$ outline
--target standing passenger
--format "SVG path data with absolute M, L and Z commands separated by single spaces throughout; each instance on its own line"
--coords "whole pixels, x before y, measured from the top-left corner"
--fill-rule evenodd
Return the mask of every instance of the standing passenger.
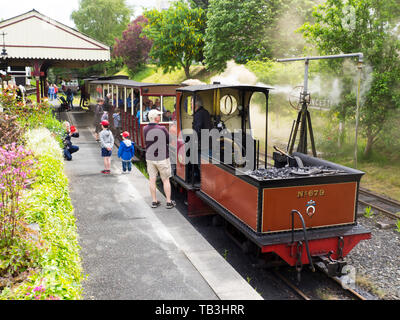
M 101 154 L 103 158 L 104 161 L 104 165 L 105 169 L 101 171 L 101 173 L 106 174 L 110 174 L 111 162 L 112 149 L 114 144 L 114 138 L 112 133 L 109 129 L 109 122 L 105 120 L 101 122 L 102 128 L 103 129 L 100 133 L 101 150 Z
M 101 130 L 101 126 L 100 121 L 101 123 L 101 118 L 104 112 L 103 106 L 104 104 L 104 99 L 102 98 L 100 98 L 96 101 L 98 102 L 95 108 L 94 117 L 95 135 L 96 141 L 99 141 L 99 133 Z
M 162 181 L 167 202 L 165 207 L 168 209 L 174 208 L 175 204 L 171 199 L 171 187 L 169 179 L 171 176 L 171 165 L 169 157 L 169 134 L 167 130 L 164 126 L 159 125 L 161 112 L 155 109 L 149 111 L 148 116 L 150 122 L 144 129 L 144 133 L 146 148 L 146 154 L 147 170 L 149 174 L 150 194 L 151 192 L 152 201 L 151 208 L 156 208 L 161 205 L 156 196 L 156 184 L 157 174 L 159 173 Z
M 122 129 L 121 126 L 120 109 L 118 108 L 117 107 L 114 111 L 113 115 L 114 125 L 116 131 L 115 132 L 115 136 L 120 136 L 121 130 Z
M 54 84 L 54 99 L 57 99 L 58 95 L 58 88 L 56 84 Z
M 126 131 L 121 134 L 123 139 L 120 144 L 118 152 L 118 157 L 122 159 L 122 171 L 125 173 L 128 169 L 128 172 L 131 172 L 132 164 L 132 159 L 134 156 L 134 144 L 129 138 L 129 132 Z
M 67 101 L 68 105 L 71 109 L 73 112 L 73 93 L 71 89 L 72 88 L 68 88 L 66 92 Z

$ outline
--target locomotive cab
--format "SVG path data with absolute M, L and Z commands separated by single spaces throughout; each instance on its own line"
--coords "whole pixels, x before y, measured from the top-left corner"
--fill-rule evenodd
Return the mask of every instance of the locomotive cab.
M 189 215 L 218 213 L 245 236 L 246 242 L 252 243 L 263 253 L 272 253 L 278 256 L 291 266 L 307 264 L 313 265 L 313 260 L 318 258 L 325 262 L 330 274 L 340 274 L 344 258 L 359 241 L 370 238 L 370 232 L 357 223 L 357 205 L 359 185 L 363 172 L 298 152 L 289 155 L 277 148 L 274 154 L 275 166 L 269 166 L 266 161 L 262 163 L 260 157 L 262 147 L 267 153 L 268 121 L 268 95 L 271 88 L 266 86 L 257 86 L 212 84 L 177 88 L 177 129 L 175 182 L 186 195 Z M 197 97 L 201 97 L 203 108 L 209 112 L 212 124 L 211 134 L 202 136 L 200 146 L 196 145 L 196 136 L 193 131 L 194 109 Z M 257 138 L 257 130 L 265 131 L 265 140 L 262 146 Z M 265 111 L 265 122 L 255 110 L 258 108 Z
M 229 86 L 218 84 L 212 85 L 190 86 L 177 89 L 178 111 L 178 121 L 177 125 L 179 129 L 177 169 L 176 176 L 192 188 L 200 188 L 202 175 L 197 173 L 196 169 L 202 170 L 203 164 L 210 163 L 217 164 L 231 169 L 252 170 L 256 169 L 260 152 L 260 141 L 255 138 L 251 126 L 251 116 L 250 108 L 255 98 L 258 105 L 262 104 L 267 109 L 268 93 L 271 88 L 264 86 Z M 206 130 L 203 138 L 193 130 L 195 119 L 194 115 L 197 96 L 202 102 L 202 106 L 210 116 L 211 130 Z

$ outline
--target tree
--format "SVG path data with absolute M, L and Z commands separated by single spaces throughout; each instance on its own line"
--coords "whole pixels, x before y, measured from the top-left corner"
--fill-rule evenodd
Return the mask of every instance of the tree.
M 164 73 L 183 66 L 186 77 L 190 78 L 190 67 L 194 61 L 202 61 L 203 58 L 204 32 L 206 24 L 206 16 L 201 8 L 191 8 L 182 0 L 176 2 L 167 9 L 160 12 L 154 9 L 153 10 L 145 11 L 144 16 L 148 19 L 148 23 L 142 33 L 154 42 L 151 50 L 149 56 L 156 61 L 158 66 L 164 67 Z
M 71 17 L 79 31 L 111 47 L 114 44 L 115 38 L 120 37 L 121 33 L 128 25 L 132 11 L 126 4 L 126 0 L 80 0 L 78 10 L 72 12 Z M 114 73 L 122 67 L 123 65 L 122 59 L 114 57 L 109 62 L 97 64 L 90 67 L 77 70 L 77 73 L 82 77 L 95 74 L 104 73 L 102 74 Z
M 113 55 L 116 57 L 122 57 L 123 61 L 132 72 L 136 72 L 139 68 L 145 64 L 148 58 L 149 53 L 152 46 L 152 41 L 146 37 L 140 37 L 143 27 L 148 21 L 145 17 L 141 16 L 137 18 L 129 24 L 127 29 L 123 31 L 121 39 L 116 39 L 116 42 L 114 46 Z
M 321 54 L 330 54 L 363 52 L 366 64 L 372 66 L 370 89 L 364 94 L 364 103 L 361 108 L 360 121 L 362 133 L 367 139 L 364 155 L 368 155 L 376 142 L 385 123 L 393 110 L 400 108 L 400 89 L 398 81 L 400 77 L 400 40 L 395 31 L 398 23 L 399 11 L 398 0 L 387 0 L 383 1 L 373 0 L 328 0 L 323 4 L 317 7 L 313 13 L 315 24 L 305 23 L 301 29 L 305 37 L 316 46 Z M 340 61 L 333 62 L 337 65 Z
M 249 0 L 245 1 L 239 0 L 210 0 L 208 8 L 207 19 L 207 27 L 205 37 L 205 46 L 204 50 L 205 60 L 208 69 L 219 71 L 223 71 L 226 67 L 226 62 L 233 59 L 238 63 L 243 63 L 253 58 L 269 48 L 262 47 L 262 27 L 267 19 L 268 7 L 265 0 Z
M 207 67 L 212 70 L 223 71 L 226 67 L 226 62 L 232 59 L 237 63 L 245 63 L 251 60 L 261 60 L 265 58 L 272 58 L 274 54 L 281 57 L 288 52 L 293 53 L 302 49 L 302 44 L 296 37 L 294 30 L 301 26 L 310 14 L 314 1 L 305 0 L 210 0 L 207 11 L 207 24 L 204 53 Z
M 115 38 L 119 37 L 130 21 L 132 9 L 126 5 L 126 0 L 80 0 L 78 10 L 72 12 L 71 17 L 79 31 L 109 46 L 113 46 Z
M 192 8 L 198 7 L 204 9 L 202 10 L 207 10 L 209 3 L 209 1 L 207 0 L 189 0 L 189 2 Z

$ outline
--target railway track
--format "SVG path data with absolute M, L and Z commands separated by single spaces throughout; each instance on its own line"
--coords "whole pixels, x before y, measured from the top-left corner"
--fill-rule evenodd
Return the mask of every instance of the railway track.
M 359 203 L 366 207 L 370 207 L 393 219 L 400 219 L 400 202 L 393 200 L 373 192 L 364 188 L 360 187 L 359 190 Z
M 318 300 L 315 298 L 313 298 L 292 281 L 286 277 L 281 273 L 278 271 L 273 271 L 273 274 L 283 282 L 298 296 L 302 299 L 305 300 Z M 336 283 L 334 284 L 337 284 L 341 286 L 338 290 L 344 292 L 343 296 L 344 295 L 350 299 L 360 300 L 364 301 L 369 299 L 363 296 L 353 289 L 349 287 L 348 288 L 344 288 L 342 287 L 342 283 L 339 278 L 335 277 L 328 277 L 328 279 L 330 279 Z

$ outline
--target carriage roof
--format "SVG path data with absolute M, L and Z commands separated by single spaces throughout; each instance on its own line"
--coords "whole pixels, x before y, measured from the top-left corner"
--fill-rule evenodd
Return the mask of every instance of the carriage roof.
M 243 89 L 253 91 L 261 91 L 273 89 L 273 88 L 266 85 L 237 85 L 215 84 L 206 84 L 204 85 L 198 85 L 181 87 L 176 89 L 178 91 L 187 92 L 208 91 L 206 90 L 223 89 L 228 88 L 239 89 Z
M 96 79 L 98 80 L 89 81 L 93 84 L 106 84 L 119 86 L 130 87 L 135 87 L 139 88 L 144 87 L 153 87 L 170 86 L 177 87 L 180 85 L 176 84 L 168 84 L 150 83 L 138 82 L 133 80 L 125 79 Z

